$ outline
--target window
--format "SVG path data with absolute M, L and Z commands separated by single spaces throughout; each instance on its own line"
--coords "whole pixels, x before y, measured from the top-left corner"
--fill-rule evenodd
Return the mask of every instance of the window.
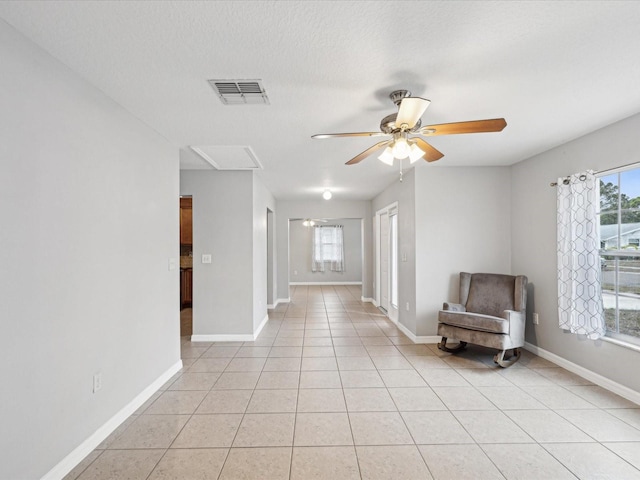
M 324 272 L 325 268 L 324 264 L 328 261 L 331 271 L 344 272 L 344 261 L 343 228 L 340 224 L 336 226 L 315 226 L 313 230 L 313 244 L 312 271 Z
M 640 245 L 640 167 L 600 176 L 600 205 L 599 218 L 600 222 L 601 268 L 601 279 L 607 336 L 631 343 L 640 344 L 640 253 L 637 249 Z

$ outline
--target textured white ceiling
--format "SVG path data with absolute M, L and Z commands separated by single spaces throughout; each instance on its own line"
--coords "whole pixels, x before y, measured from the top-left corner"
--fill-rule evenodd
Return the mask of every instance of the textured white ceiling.
M 249 145 L 265 167 L 258 173 L 277 198 L 316 198 L 328 186 L 341 199 L 369 199 L 398 178 L 396 168 L 386 166 L 372 157 L 355 166 L 344 166 L 346 161 L 379 140 L 370 138 L 310 139 L 316 133 L 377 130 L 381 117 L 396 111 L 386 95 L 395 88 L 404 88 L 433 101 L 422 120 L 424 124 L 502 117 L 509 123 L 502 133 L 433 137 L 430 142 L 446 156 L 435 164 L 418 163 L 417 169 L 463 166 L 509 165 L 640 111 L 640 2 L 590 1 L 461 1 L 434 2 L 420 1 L 231 1 L 200 2 L 106 1 L 0 1 L 0 16 L 183 150 L 180 157 L 184 168 L 209 168 L 187 151 L 189 145 Z M 271 105 L 223 106 L 207 82 L 211 79 L 262 79 Z

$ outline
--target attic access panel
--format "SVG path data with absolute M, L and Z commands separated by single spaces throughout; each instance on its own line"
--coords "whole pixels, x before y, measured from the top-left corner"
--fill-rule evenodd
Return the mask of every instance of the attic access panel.
M 250 170 L 263 169 L 262 165 L 250 146 L 217 146 L 190 146 L 191 149 L 218 170 Z

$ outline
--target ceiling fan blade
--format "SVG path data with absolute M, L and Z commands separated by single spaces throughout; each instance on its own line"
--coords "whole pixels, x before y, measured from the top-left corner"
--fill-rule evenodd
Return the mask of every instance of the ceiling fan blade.
M 418 97 L 406 97 L 401 101 L 399 110 L 396 119 L 395 124 L 399 129 L 403 124 L 407 124 L 407 129 L 413 128 L 426 110 L 430 103 L 430 100 L 425 99 Z
M 429 136 L 475 133 L 496 132 L 502 131 L 506 126 L 507 124 L 504 118 L 496 118 L 498 119 L 493 119 L 470 121 L 435 125 L 431 125 L 420 128 L 417 132 L 422 135 Z
M 373 153 L 377 150 L 381 149 L 388 145 L 391 141 L 383 141 L 385 142 L 380 142 L 374 145 L 361 153 L 347 162 L 346 161 L 346 165 L 351 165 L 359 163 L 361 161 Z
M 357 132 L 353 133 L 341 133 L 321 134 L 317 134 L 312 136 L 311 138 L 320 139 L 326 138 L 345 137 L 356 137 L 365 136 L 369 137 L 374 136 L 384 136 L 388 134 L 381 132 Z
M 425 152 L 422 158 L 428 162 L 432 162 L 438 160 L 444 156 L 444 154 L 437 150 L 437 149 L 420 138 L 412 138 L 417 144 L 420 149 Z

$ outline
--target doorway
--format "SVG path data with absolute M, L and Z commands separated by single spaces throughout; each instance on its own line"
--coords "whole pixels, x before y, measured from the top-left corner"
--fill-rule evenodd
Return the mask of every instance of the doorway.
M 274 263 L 275 237 L 274 212 L 267 207 L 267 285 L 267 295 L 266 302 L 267 308 L 275 308 L 276 301 L 276 297 L 274 289 L 274 285 L 276 284 Z
M 181 196 L 180 199 L 180 304 L 180 333 L 181 337 L 191 336 L 193 332 L 192 293 L 193 291 L 193 226 L 192 222 L 193 200 L 191 196 Z
M 376 254 L 376 279 L 375 300 L 377 305 L 388 317 L 392 322 L 397 323 L 399 315 L 398 284 L 398 212 L 397 202 L 377 211 L 374 219 Z

